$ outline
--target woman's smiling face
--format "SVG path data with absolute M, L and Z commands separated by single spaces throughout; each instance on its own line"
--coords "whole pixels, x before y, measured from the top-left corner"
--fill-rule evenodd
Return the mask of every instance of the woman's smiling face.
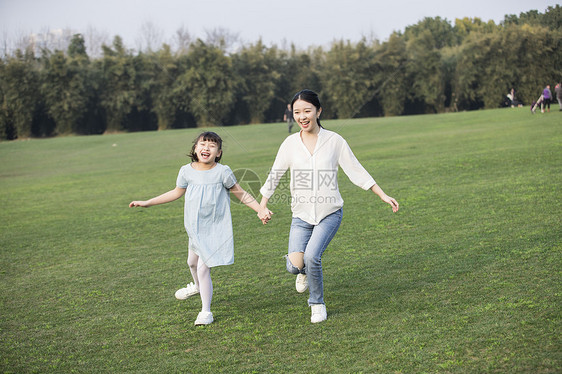
M 306 101 L 300 99 L 293 102 L 293 116 L 295 120 L 303 131 L 308 132 L 316 132 L 319 127 L 317 120 L 321 112 L 321 107 L 319 111 L 313 104 Z

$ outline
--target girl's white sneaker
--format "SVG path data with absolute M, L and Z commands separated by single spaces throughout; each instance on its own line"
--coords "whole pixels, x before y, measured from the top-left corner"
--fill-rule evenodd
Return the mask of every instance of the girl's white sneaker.
M 185 300 L 190 297 L 199 293 L 199 288 L 192 282 L 191 282 L 184 288 L 178 289 L 175 294 L 175 297 L 179 300 Z
M 212 323 L 214 321 L 212 312 L 200 312 L 197 317 L 196 321 L 194 323 L 195 326 L 203 325 L 207 325 Z
M 305 292 L 308 288 L 308 286 L 307 275 L 305 274 L 299 273 L 296 278 L 295 286 L 297 291 L 297 292 L 301 293 Z
M 327 313 L 325 304 L 313 304 L 315 305 L 311 305 L 311 313 L 312 311 L 311 318 L 311 322 L 314 323 L 318 323 L 326 320 L 327 318 Z

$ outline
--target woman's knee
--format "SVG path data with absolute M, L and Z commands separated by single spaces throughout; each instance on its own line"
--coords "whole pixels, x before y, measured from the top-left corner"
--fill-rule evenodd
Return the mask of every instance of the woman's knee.
M 304 269 L 299 269 L 298 267 L 294 266 L 287 255 L 285 256 L 286 262 L 286 267 L 287 271 L 293 274 L 298 274 L 304 271 L 302 270 Z

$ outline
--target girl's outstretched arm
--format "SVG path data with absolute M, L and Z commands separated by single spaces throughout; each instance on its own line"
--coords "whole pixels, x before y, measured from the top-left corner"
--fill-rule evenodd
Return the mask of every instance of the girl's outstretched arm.
M 385 194 L 383 190 L 377 185 L 379 184 L 375 184 L 371 187 L 371 191 L 380 197 L 382 201 L 383 201 L 391 205 L 393 212 L 397 212 L 399 209 L 399 205 L 397 201 L 393 198 Z
M 176 200 L 181 197 L 185 195 L 186 188 L 175 187 L 176 188 L 167 192 L 163 194 L 148 200 L 142 201 L 132 201 L 129 205 L 129 207 L 148 207 L 152 206 L 167 203 Z
M 230 190 L 241 202 L 250 208 L 257 212 L 258 216 L 264 225 L 268 223 L 271 218 L 272 212 L 268 209 L 266 207 L 262 207 L 255 199 L 252 195 L 246 192 L 237 182 Z

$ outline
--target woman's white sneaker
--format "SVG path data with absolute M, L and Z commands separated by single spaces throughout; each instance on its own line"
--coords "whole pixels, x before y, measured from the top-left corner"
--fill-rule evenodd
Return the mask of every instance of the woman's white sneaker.
M 199 293 L 199 288 L 192 282 L 191 282 L 184 288 L 178 289 L 175 294 L 175 297 L 179 300 L 185 300 L 190 297 Z
M 296 282 L 295 285 L 297 292 L 301 293 L 305 292 L 308 288 L 308 285 L 307 276 L 308 275 L 299 273 L 296 278 Z
M 197 317 L 196 321 L 194 323 L 195 326 L 206 325 L 210 324 L 214 321 L 212 312 L 200 312 Z
M 313 304 L 315 305 L 311 305 L 311 313 L 312 311 L 311 318 L 311 322 L 314 323 L 318 323 L 326 320 L 327 318 L 327 313 L 326 309 L 325 304 Z

